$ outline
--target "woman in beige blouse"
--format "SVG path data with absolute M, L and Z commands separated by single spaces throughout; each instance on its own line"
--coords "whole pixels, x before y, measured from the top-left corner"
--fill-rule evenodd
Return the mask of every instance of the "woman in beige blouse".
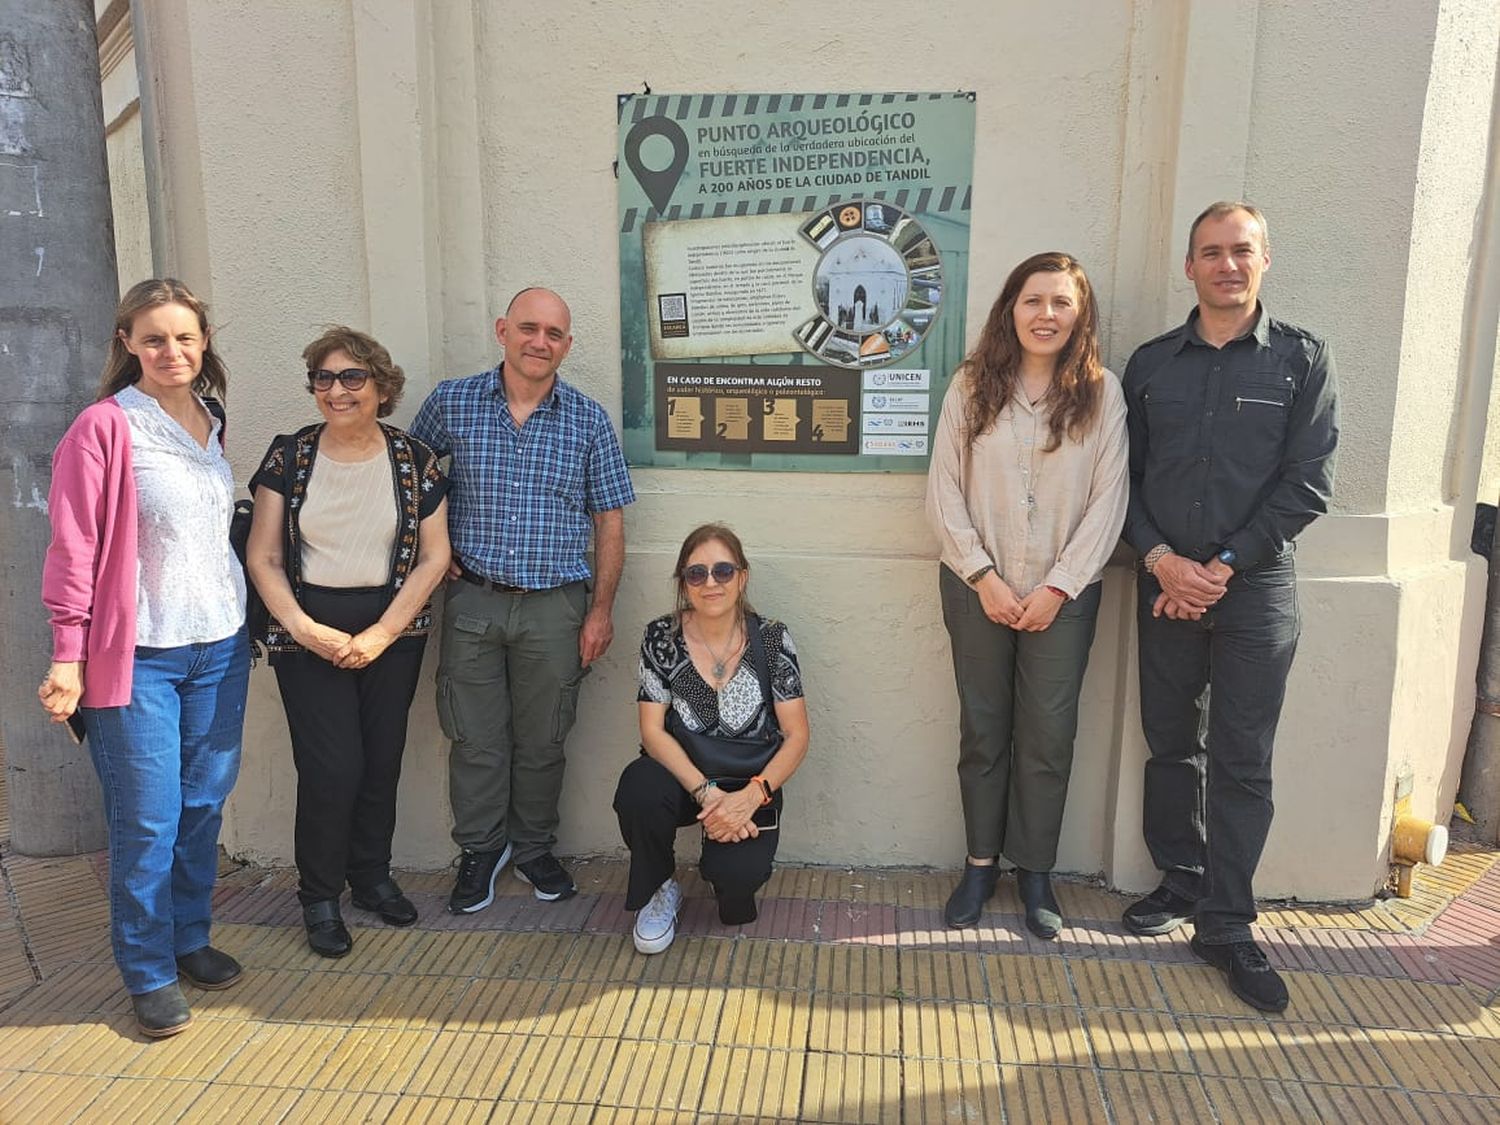
M 1100 576 L 1121 531 L 1129 489 L 1124 399 L 1118 381 L 1098 360 L 1096 304 L 1082 265 L 1066 254 L 1049 252 L 1026 259 L 1012 271 L 990 313 L 977 346 L 963 363 L 944 400 L 935 440 L 927 494 L 927 515 L 941 543 L 940 591 L 960 699 L 959 779 L 969 853 L 963 876 L 947 904 L 944 920 L 955 929 L 975 925 L 996 887 L 1000 854 L 1015 865 L 1028 928 L 1043 939 L 1055 938 L 1063 923 L 1050 883 L 1071 767 L 1079 696 L 1100 602 Z
M 307 387 L 325 421 L 275 439 L 251 484 L 256 501 L 246 566 L 272 618 L 265 639 L 286 712 L 298 778 L 294 845 L 308 945 L 321 956 L 341 957 L 353 946 L 338 901 L 347 882 L 354 905 L 400 927 L 417 921 L 417 910 L 390 876 L 390 857 L 408 716 L 432 619 L 428 598 L 450 564 L 445 495 L 448 485 L 430 448 L 401 430 L 380 422 L 398 403 L 405 377 L 386 349 L 366 334 L 339 326 L 306 347 Z

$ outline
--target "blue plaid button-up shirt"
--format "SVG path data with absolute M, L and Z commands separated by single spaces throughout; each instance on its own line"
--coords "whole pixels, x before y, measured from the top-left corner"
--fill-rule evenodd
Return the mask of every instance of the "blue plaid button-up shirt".
M 623 507 L 636 499 L 618 439 L 604 408 L 560 378 L 522 427 L 517 427 L 507 405 L 499 366 L 481 374 L 440 382 L 421 407 L 409 431 L 441 456 L 451 456 L 449 527 L 454 554 L 466 568 L 492 580 L 533 589 L 551 588 L 591 577 L 585 557 L 595 513 Z

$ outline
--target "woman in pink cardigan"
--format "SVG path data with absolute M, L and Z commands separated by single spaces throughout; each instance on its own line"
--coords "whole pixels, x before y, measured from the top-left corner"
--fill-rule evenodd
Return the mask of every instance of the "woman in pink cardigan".
M 43 599 L 51 614 L 54 659 L 38 695 L 55 722 L 80 711 L 103 794 L 109 838 L 112 947 L 142 1033 L 157 1038 L 181 1031 L 192 1018 L 177 978 L 211 990 L 230 986 L 242 973 L 236 960 L 209 945 L 210 909 L 222 808 L 237 776 L 249 666 L 244 575 L 227 541 L 234 486 L 217 422 L 200 396 L 225 394 L 225 367 L 212 348 L 206 307 L 179 281 L 163 278 L 134 285 L 120 304 L 98 400 L 79 415 L 55 451 L 49 509 L 53 533 L 43 572 Z

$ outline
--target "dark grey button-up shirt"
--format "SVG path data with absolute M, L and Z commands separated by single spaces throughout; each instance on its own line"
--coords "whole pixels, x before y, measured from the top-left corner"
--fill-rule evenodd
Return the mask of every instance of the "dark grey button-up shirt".
M 1261 307 L 1254 330 L 1218 349 L 1198 336 L 1196 307 L 1185 323 L 1137 348 L 1123 377 L 1130 444 L 1130 496 L 1124 536 L 1142 554 L 1164 542 L 1177 553 L 1202 562 L 1226 547 L 1237 553 L 1236 570 L 1246 570 L 1284 554 L 1293 538 L 1327 507 L 1331 499 L 1338 432 L 1336 380 L 1331 350 L 1323 340 L 1300 328 L 1271 319 Z

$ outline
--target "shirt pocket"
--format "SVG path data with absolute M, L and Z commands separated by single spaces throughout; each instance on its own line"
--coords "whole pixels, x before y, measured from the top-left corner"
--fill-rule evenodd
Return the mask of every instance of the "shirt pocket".
M 1236 380 L 1228 421 L 1233 437 L 1229 444 L 1231 458 L 1250 468 L 1263 469 L 1278 464 L 1283 450 L 1294 395 L 1292 377 L 1277 368 L 1264 368 L 1241 373 Z
M 584 455 L 576 442 L 564 435 L 555 441 L 538 443 L 531 456 L 531 471 L 543 492 L 570 506 L 581 507 L 584 463 Z
M 1195 406 L 1186 387 L 1162 383 L 1154 383 L 1143 390 L 1142 401 L 1150 444 L 1154 454 L 1158 456 L 1184 455 L 1190 452 L 1198 435 L 1198 419 L 1194 417 Z

